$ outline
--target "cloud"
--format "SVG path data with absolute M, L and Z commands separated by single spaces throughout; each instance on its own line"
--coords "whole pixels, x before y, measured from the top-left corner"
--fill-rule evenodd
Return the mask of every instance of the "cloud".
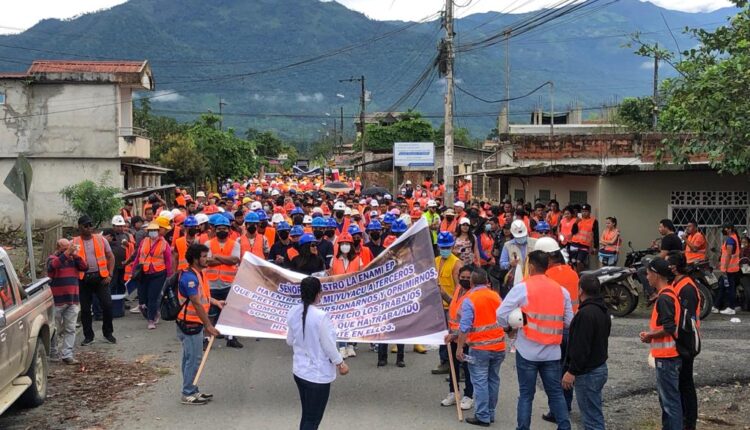
M 271 95 L 269 96 L 256 93 L 254 93 L 252 97 L 252 100 L 257 101 L 261 101 L 270 103 L 274 103 L 278 101 L 278 96 L 276 95 Z
M 186 98 L 175 91 L 169 90 L 159 90 L 148 96 L 152 102 L 174 102 L 182 100 Z
M 314 102 L 319 103 L 323 101 L 324 97 L 322 93 L 318 92 L 309 95 L 301 93 L 297 93 L 296 98 L 297 102 L 306 103 Z

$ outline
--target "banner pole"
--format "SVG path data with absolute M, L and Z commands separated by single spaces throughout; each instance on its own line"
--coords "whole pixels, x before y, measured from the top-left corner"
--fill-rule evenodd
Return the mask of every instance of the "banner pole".
M 214 336 L 210 336 L 208 344 L 206 350 L 203 355 L 199 368 L 193 381 L 193 385 L 197 385 L 205 365 L 213 343 L 215 338 Z
M 463 416 L 462 411 L 460 405 L 460 394 L 458 385 L 458 381 L 456 375 L 456 369 L 454 363 L 453 356 L 452 347 L 449 343 L 448 347 L 449 349 L 448 353 L 450 368 L 452 382 L 454 390 L 454 394 L 456 397 L 456 405 L 458 417 L 458 421 L 463 421 Z

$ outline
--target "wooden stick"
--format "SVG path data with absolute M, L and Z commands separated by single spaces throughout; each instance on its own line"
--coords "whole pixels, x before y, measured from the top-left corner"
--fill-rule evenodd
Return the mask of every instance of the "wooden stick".
M 454 394 L 456 401 L 456 405 L 458 417 L 458 421 L 463 421 L 463 415 L 462 410 L 460 406 L 460 398 L 461 398 L 458 385 L 458 381 L 456 375 L 456 369 L 454 363 L 452 349 L 452 345 L 448 344 L 448 353 L 450 368 L 452 382 L 454 390 Z
M 200 377 L 205 365 L 213 343 L 215 338 L 214 336 L 210 336 L 208 344 L 206 350 L 203 355 L 199 368 L 194 378 L 193 385 L 197 385 Z

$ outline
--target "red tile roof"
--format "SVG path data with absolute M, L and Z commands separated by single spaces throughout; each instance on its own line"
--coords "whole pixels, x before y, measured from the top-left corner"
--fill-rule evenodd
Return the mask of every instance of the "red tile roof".
M 25 73 L 21 73 L 5 72 L 0 72 L 0 79 L 20 79 L 27 78 L 29 74 Z
M 43 73 L 69 72 L 96 73 L 141 73 L 146 63 L 143 61 L 90 61 L 53 60 L 38 60 L 33 62 L 27 72 L 28 74 Z

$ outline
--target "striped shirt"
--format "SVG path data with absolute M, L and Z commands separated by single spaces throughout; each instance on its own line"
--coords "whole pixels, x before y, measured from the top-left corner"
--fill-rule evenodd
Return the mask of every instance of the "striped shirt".
M 72 304 L 79 304 L 79 272 L 86 272 L 88 265 L 81 257 L 77 255 L 67 256 L 63 253 L 56 253 L 49 256 L 47 263 L 48 276 L 51 280 L 50 284 L 56 306 Z

